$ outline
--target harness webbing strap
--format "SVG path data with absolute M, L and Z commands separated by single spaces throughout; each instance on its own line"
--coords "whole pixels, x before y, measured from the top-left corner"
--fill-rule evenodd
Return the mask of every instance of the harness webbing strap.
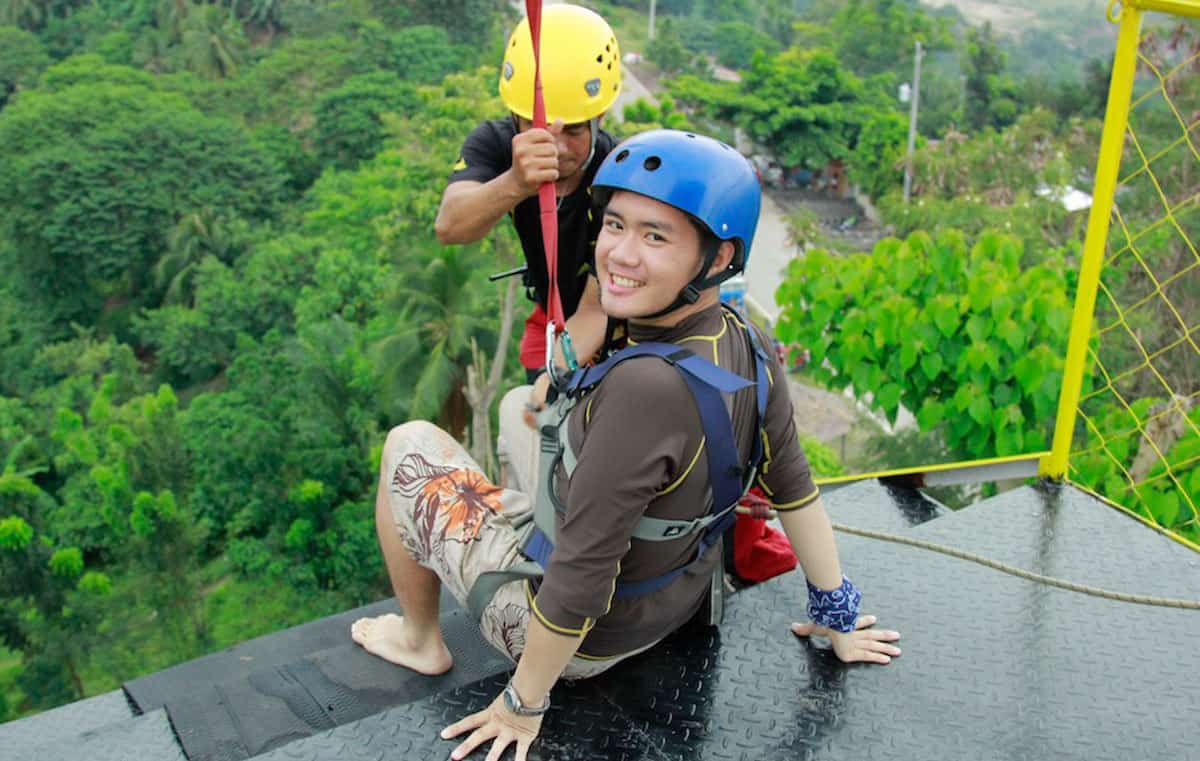
M 752 436 L 752 455 L 747 463 L 740 462 L 730 410 L 723 395 L 755 385 L 759 427 L 764 419 L 769 390 L 767 368 L 768 357 L 753 329 L 742 323 L 754 350 L 756 378 L 752 381 L 722 368 L 675 344 L 649 342 L 628 347 L 596 366 L 573 372 L 560 398 L 539 413 L 540 455 L 532 524 L 521 551 L 529 559 L 505 570 L 482 573 L 470 591 L 468 604 L 476 619 L 499 587 L 514 580 L 540 577 L 552 554 L 555 513 L 564 509 L 555 496 L 554 485 L 558 464 L 574 471 L 575 455 L 568 442 L 566 420 L 574 402 L 583 391 L 598 384 L 620 362 L 640 356 L 656 356 L 678 368 L 695 402 L 704 433 L 712 500 L 709 513 L 691 521 L 668 520 L 642 516 L 633 537 L 650 541 L 680 538 L 702 532 L 696 554 L 689 562 L 661 576 L 634 582 L 618 582 L 614 595 L 617 600 L 638 597 L 660 590 L 702 561 L 734 521 L 736 504 L 746 490 L 763 453 L 762 436 Z

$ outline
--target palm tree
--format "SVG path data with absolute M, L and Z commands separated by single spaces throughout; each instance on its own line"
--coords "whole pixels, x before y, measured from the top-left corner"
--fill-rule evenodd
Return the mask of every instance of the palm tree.
M 473 337 L 496 333 L 495 314 L 497 307 L 489 289 L 480 285 L 478 275 L 486 266 L 476 247 L 453 247 L 441 249 L 431 247 L 433 254 L 417 272 L 400 277 L 390 301 L 403 327 L 394 334 L 377 343 L 376 348 L 385 387 L 393 399 L 407 399 L 406 410 L 408 417 L 435 419 L 460 439 L 466 427 L 467 400 L 465 393 L 467 370 L 473 363 L 471 344 Z
M 220 7 L 210 5 L 189 13 L 184 20 L 181 39 L 184 54 L 191 70 L 210 78 L 227 78 L 236 75 L 247 46 L 244 32 L 232 14 L 227 14 Z
M 163 303 L 190 304 L 193 295 L 191 291 L 193 278 L 197 267 L 205 258 L 212 256 L 228 264 L 235 260 L 242 251 L 243 240 L 238 225 L 222 217 L 210 208 L 205 208 L 184 215 L 169 232 L 167 238 L 167 252 L 153 268 L 155 286 L 164 290 Z

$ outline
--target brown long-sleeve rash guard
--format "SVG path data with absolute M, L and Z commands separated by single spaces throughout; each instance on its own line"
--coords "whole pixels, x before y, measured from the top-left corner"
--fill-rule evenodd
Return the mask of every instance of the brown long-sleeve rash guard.
M 686 622 L 700 608 L 714 567 L 721 561 L 716 552 L 657 592 L 631 599 L 614 599 L 615 583 L 654 578 L 686 564 L 695 556 L 701 534 L 659 543 L 631 539 L 632 531 L 643 514 L 666 519 L 691 519 L 706 513 L 709 483 L 703 431 L 693 397 L 679 371 L 660 359 L 646 356 L 621 362 L 571 413 L 567 431 L 579 461 L 569 481 L 560 466 L 556 489 L 567 510 L 556 518 L 556 545 L 541 583 L 527 586 L 535 614 L 550 630 L 569 635 L 587 634 L 579 653 L 585 657 L 612 657 L 652 644 Z M 768 366 L 771 383 L 765 420 L 766 447 L 758 481 L 777 509 L 798 509 L 814 501 L 817 495 L 806 457 L 799 445 L 784 373 L 773 355 Z M 753 351 L 737 318 L 715 305 L 666 330 L 631 326 L 632 340 L 672 342 L 747 378 L 754 379 Z M 739 453 L 743 460 L 749 456 L 752 436 L 759 435 L 753 385 L 734 394 L 732 412 Z

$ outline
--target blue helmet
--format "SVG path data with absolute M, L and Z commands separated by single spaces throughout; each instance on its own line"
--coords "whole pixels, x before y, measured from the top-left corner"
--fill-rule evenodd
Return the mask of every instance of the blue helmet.
M 688 132 L 663 129 L 639 134 L 625 141 L 610 152 L 596 174 L 592 187 L 607 190 L 628 190 L 654 199 L 690 214 L 708 228 L 717 239 L 733 241 L 739 255 L 735 257 L 735 266 L 721 277 L 705 283 L 699 287 L 711 287 L 746 267 L 760 211 L 761 191 L 755 170 L 747 159 L 728 145 L 712 138 Z

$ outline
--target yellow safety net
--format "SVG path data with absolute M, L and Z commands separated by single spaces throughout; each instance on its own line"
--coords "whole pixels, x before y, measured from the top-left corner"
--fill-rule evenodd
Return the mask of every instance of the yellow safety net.
M 1119 40 L 1110 99 L 1130 92 L 1124 124 L 1107 123 L 1122 110 L 1110 104 L 1105 130 L 1122 130 L 1107 156 L 1103 145 L 1097 173 L 1097 206 L 1088 224 L 1108 223 L 1106 246 L 1102 232 L 1095 253 L 1103 256 L 1095 291 L 1094 321 L 1080 370 L 1081 386 L 1073 420 L 1060 409 L 1059 425 L 1074 426 L 1067 477 L 1192 542 L 1200 542 L 1200 149 L 1200 21 L 1200 2 L 1176 0 L 1167 9 L 1183 16 L 1148 15 L 1144 24 L 1130 24 L 1128 14 L 1162 5 L 1148 2 L 1130 3 L 1123 10 L 1121 35 L 1137 34 L 1136 63 L 1131 55 L 1123 72 Z M 1106 161 L 1117 166 L 1115 192 L 1105 194 L 1100 187 Z M 1085 265 L 1079 288 L 1088 287 Z M 1123 89 L 1118 77 L 1130 77 Z

